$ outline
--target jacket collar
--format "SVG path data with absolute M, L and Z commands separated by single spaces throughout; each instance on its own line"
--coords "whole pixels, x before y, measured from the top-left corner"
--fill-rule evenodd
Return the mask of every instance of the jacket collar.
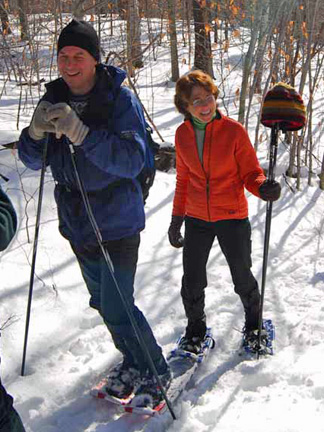
M 224 116 L 218 108 L 216 110 L 216 117 L 207 124 L 206 129 L 210 127 L 210 125 L 214 123 L 214 122 L 218 122 L 224 119 Z M 191 118 L 188 119 L 184 120 L 184 123 L 188 128 L 194 130 Z
M 105 125 L 111 121 L 115 100 L 119 91 L 120 87 L 126 76 L 126 74 L 123 70 L 113 66 L 108 66 L 103 64 L 99 64 L 96 69 L 97 78 L 96 83 L 90 94 L 89 104 L 85 112 L 82 116 L 82 120 L 90 127 L 95 126 L 99 127 Z M 47 91 L 46 94 L 45 99 L 52 103 L 64 102 L 69 103 L 69 88 L 62 78 L 59 78 L 45 85 Z

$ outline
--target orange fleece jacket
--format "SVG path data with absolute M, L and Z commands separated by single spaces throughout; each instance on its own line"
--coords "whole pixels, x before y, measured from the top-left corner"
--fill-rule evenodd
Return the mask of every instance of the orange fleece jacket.
M 266 179 L 245 129 L 241 124 L 225 116 L 220 113 L 220 119 L 216 118 L 206 126 L 203 153 L 203 165 L 199 159 L 194 129 L 190 120 L 184 121 L 177 129 L 175 138 L 176 152 L 176 169 L 177 173 L 175 194 L 172 215 L 188 216 L 212 222 L 228 219 L 242 219 L 248 217 L 248 206 L 243 187 L 259 198 L 259 187 Z

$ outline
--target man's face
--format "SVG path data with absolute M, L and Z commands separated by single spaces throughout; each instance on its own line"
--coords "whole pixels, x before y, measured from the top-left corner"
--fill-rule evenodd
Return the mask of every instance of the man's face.
M 87 93 L 91 90 L 95 83 L 96 70 L 95 68 L 97 61 L 84 49 L 74 46 L 66 46 L 60 50 L 58 56 L 58 69 L 61 75 L 73 94 L 77 94 L 81 95 Z

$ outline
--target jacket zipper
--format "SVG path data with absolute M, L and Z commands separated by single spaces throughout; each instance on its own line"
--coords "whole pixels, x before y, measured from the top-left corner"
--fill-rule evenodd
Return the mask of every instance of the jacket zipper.
M 208 220 L 211 221 L 210 212 L 209 201 L 210 203 L 210 192 L 209 175 L 206 171 L 204 165 L 202 161 L 202 167 L 205 174 L 206 180 L 206 190 L 207 202 L 207 206 Z M 210 163 L 210 145 L 208 151 L 209 151 L 208 160 L 208 166 Z M 204 146 L 205 148 L 205 143 L 206 133 L 205 131 Z
M 210 214 L 209 201 L 210 201 L 209 199 L 210 191 L 209 178 L 207 178 L 206 181 L 207 181 L 206 185 L 207 199 L 207 207 L 208 217 L 209 221 L 211 221 Z

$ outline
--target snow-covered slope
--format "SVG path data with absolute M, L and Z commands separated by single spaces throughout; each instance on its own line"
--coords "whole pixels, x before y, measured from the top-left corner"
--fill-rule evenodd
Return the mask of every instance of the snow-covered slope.
M 145 430 L 157 432 L 167 427 L 169 432 L 209 431 L 228 432 L 309 432 L 324 432 L 324 211 L 324 195 L 318 188 L 316 177 L 312 188 L 303 180 L 301 192 L 291 190 L 282 175 L 287 167 L 287 150 L 280 143 L 277 176 L 282 185 L 282 198 L 274 204 L 264 316 L 272 318 L 276 327 L 275 356 L 251 362 L 243 361 L 236 354 L 243 322 L 243 312 L 238 296 L 234 293 L 229 270 L 217 244 L 213 247 L 208 266 L 208 287 L 206 291 L 206 309 L 208 321 L 215 334 L 216 346 L 175 408 L 178 419 L 173 422 L 157 418 L 150 421 L 130 415 L 118 416 L 115 409 L 105 402 L 92 400 L 88 391 L 118 358 L 118 354 L 100 317 L 88 307 L 88 295 L 77 264 L 68 244 L 58 233 L 56 209 L 52 194 L 53 182 L 47 173 L 36 266 L 36 272 L 25 377 L 20 376 L 32 246 L 27 237 L 33 239 L 39 173 L 26 170 L 9 149 L 0 151 L 0 172 L 11 179 L 7 184 L 1 183 L 12 199 L 19 215 L 19 228 L 17 236 L 6 251 L 0 255 L 0 322 L 2 326 L 9 318 L 8 326 L 2 330 L 1 347 L 1 377 L 7 389 L 15 397 L 15 403 L 28 432 L 113 432 Z M 157 338 L 166 353 L 183 330 L 186 322 L 179 291 L 182 272 L 181 252 L 168 244 L 167 231 L 171 215 L 176 173 L 158 173 L 146 207 L 147 225 L 142 237 L 136 282 L 136 301 L 147 316 Z M 154 100 L 141 88 L 142 101 L 154 112 L 154 120 L 165 140 L 172 142 L 175 130 L 181 121 L 172 104 L 174 89 L 165 85 L 168 73 L 163 67 L 154 66 Z M 253 272 L 261 283 L 261 275 L 265 218 L 265 203 L 248 194 L 253 235 Z M 9 101 L 9 96 L 0 100 L 0 116 L 4 132 L 0 140 L 4 143 L 17 137 L 15 126 L 17 99 Z M 263 166 L 267 166 L 266 156 L 269 139 L 264 141 L 258 154 Z M 26 227 L 26 199 L 28 203 L 28 233 Z M 29 116 L 22 112 L 22 122 L 27 124 Z M 250 136 L 254 134 L 252 118 Z M 294 181 L 288 182 L 294 190 Z

